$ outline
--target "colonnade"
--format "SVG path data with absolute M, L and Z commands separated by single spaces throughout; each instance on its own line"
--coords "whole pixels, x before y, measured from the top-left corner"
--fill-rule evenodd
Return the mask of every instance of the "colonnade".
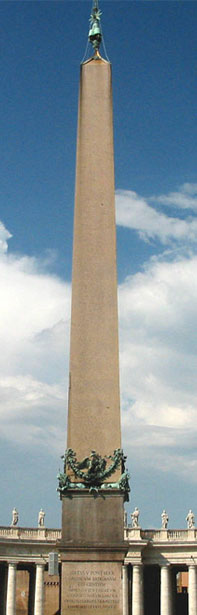
M 16 615 L 16 586 L 17 564 L 14 562 L 10 562 L 8 565 L 7 595 L 6 600 L 6 615 Z M 44 615 L 44 574 L 45 564 L 41 563 L 36 564 L 35 586 L 34 609 L 34 615 Z
M 123 615 L 129 615 L 130 611 L 134 615 L 144 615 L 144 595 L 143 572 L 144 567 L 141 563 L 132 565 L 132 589 L 131 596 L 129 596 L 128 565 L 123 565 Z M 173 568 L 170 564 L 166 563 L 160 566 L 160 606 L 159 615 L 174 615 L 174 608 L 173 591 L 174 593 L 172 573 Z M 197 567 L 194 563 L 188 566 L 188 615 L 197 615 Z M 131 600 L 131 610 L 129 607 L 129 603 Z
M 131 596 L 129 597 L 128 565 L 124 565 L 122 572 L 123 594 L 123 615 L 144 615 L 144 589 L 143 578 L 144 566 L 140 563 L 132 564 L 132 587 Z M 174 615 L 173 598 L 173 580 L 172 576 L 173 566 L 167 563 L 160 566 L 160 609 L 159 615 Z M 44 576 L 45 564 L 40 562 L 35 565 L 36 570 L 35 577 L 35 583 L 34 606 L 33 615 L 44 615 Z M 6 601 L 6 615 L 16 615 L 16 586 L 17 564 L 11 561 L 8 565 L 7 594 Z M 197 567 L 194 563 L 188 566 L 188 615 L 197 615 Z M 131 601 L 131 610 L 129 605 Z

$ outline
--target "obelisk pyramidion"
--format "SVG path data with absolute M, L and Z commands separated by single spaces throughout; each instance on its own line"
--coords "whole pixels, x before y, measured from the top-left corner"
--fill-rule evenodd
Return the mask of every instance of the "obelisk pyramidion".
M 100 56 L 99 48 L 102 37 L 98 1 L 94 0 L 92 12 L 89 39 L 93 46 L 95 55 L 81 65 L 78 124 L 73 257 L 71 332 L 67 451 L 64 456 L 64 472 L 59 475 L 59 489 L 62 501 L 62 540 L 61 544 L 62 562 L 61 615 L 84 613 L 90 615 L 95 608 L 98 615 L 109 612 L 118 615 L 122 613 L 121 569 L 126 549 L 123 540 L 123 505 L 129 490 L 125 461 L 121 446 L 119 383 L 117 292 L 115 211 L 114 202 L 114 169 L 111 64 Z

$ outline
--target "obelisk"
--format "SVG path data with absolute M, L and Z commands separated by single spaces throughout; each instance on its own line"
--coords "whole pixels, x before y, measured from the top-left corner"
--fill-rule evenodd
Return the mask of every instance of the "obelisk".
M 61 615 L 78 615 L 82 612 L 88 615 L 96 608 L 97 614 L 112 612 L 116 615 L 122 614 L 121 569 L 125 551 L 123 536 L 123 503 L 128 490 L 128 480 L 124 466 L 124 458 L 121 447 L 119 379 L 116 252 L 116 240 L 114 194 L 114 167 L 111 64 L 100 56 L 99 47 L 101 40 L 100 13 L 97 0 L 94 0 L 89 37 L 94 49 L 94 55 L 81 65 L 78 122 L 73 258 L 69 393 L 67 450 L 65 454 L 64 474 L 60 475 L 59 482 L 62 504 L 62 564 Z
M 68 420 L 68 445 L 76 451 L 78 459 L 82 459 L 94 449 L 105 456 L 121 446 L 118 341 L 117 288 L 116 259 L 116 240 L 114 194 L 114 165 L 113 142 L 111 64 L 97 55 L 81 66 L 77 148 L 75 209 L 73 255 L 72 296 L 69 403 Z

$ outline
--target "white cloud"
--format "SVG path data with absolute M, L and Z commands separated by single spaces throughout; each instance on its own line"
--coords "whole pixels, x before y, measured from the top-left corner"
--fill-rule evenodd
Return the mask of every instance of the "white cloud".
M 158 240 L 164 245 L 172 244 L 172 242 L 184 242 L 184 244 L 197 243 L 197 219 L 191 216 L 184 219 L 169 216 L 149 204 L 149 200 L 161 204 L 176 205 L 183 208 L 190 207 L 197 210 L 197 198 L 190 197 L 189 193 L 183 192 L 183 187 L 179 192 L 157 197 L 150 197 L 146 199 L 140 196 L 135 191 L 117 190 L 116 198 L 117 224 L 121 226 L 136 230 L 141 238 L 146 241 L 151 240 Z M 184 184 L 183 186 L 188 186 L 187 190 L 191 189 L 194 193 L 194 188 L 195 184 Z
M 197 259 L 195 256 L 172 262 L 152 260 L 143 272 L 130 277 L 119 287 L 121 385 L 123 406 L 123 423 L 126 445 L 142 463 L 154 464 L 157 460 L 158 468 L 163 469 L 168 465 L 162 462 L 168 449 L 169 460 L 179 458 L 179 463 L 172 465 L 173 471 L 185 472 L 185 468 L 195 460 L 194 452 L 190 448 L 197 435 L 197 409 L 196 405 L 197 393 L 197 341 L 196 324 L 197 302 L 197 284 L 195 283 L 197 266 Z M 182 463 L 178 448 L 182 448 Z M 189 477 L 196 481 L 196 474 Z
M 8 246 L 8 239 L 12 237 L 12 236 L 5 227 L 3 223 L 0 220 L 0 255 L 1 255 L 7 252 Z
M 1 342 L 0 365 L 0 402 L 1 434 L 9 439 L 23 443 L 39 444 L 41 441 L 47 445 L 50 438 L 50 433 L 56 430 L 55 447 L 65 447 L 65 436 L 62 432 L 62 423 L 66 424 L 67 373 L 68 368 L 69 326 L 70 302 L 70 286 L 46 271 L 46 259 L 40 260 L 34 258 L 10 256 L 5 252 L 0 259 L 1 300 L 0 309 L 0 338 Z M 3 227 L 3 236 L 9 238 L 10 234 Z M 57 412 L 59 416 L 59 428 L 57 424 Z
M 158 197 L 151 197 L 151 200 L 154 200 L 162 204 L 184 209 L 191 209 L 195 211 L 197 210 L 197 183 L 185 183 L 180 186 L 178 191 L 174 192 L 171 192 L 166 195 L 161 195 Z

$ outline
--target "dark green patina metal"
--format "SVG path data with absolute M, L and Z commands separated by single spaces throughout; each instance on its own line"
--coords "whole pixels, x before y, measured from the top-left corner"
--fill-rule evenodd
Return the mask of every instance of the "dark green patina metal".
M 99 490 L 113 489 L 123 491 L 125 495 L 125 501 L 128 501 L 128 495 L 130 490 L 129 483 L 129 475 L 125 468 L 126 457 L 125 457 L 122 449 L 115 449 L 113 455 L 102 457 L 95 451 L 91 451 L 90 456 L 85 458 L 80 462 L 77 461 L 76 454 L 70 447 L 62 457 L 64 460 L 64 472 L 58 474 L 59 485 L 58 490 L 62 495 L 66 495 L 66 492 L 71 489 L 83 489 L 88 488 L 90 492 L 99 492 Z M 122 473 L 119 480 L 113 483 L 105 482 L 120 467 Z M 70 475 L 67 473 L 67 469 L 72 471 L 74 477 L 81 482 L 72 482 Z M 107 460 L 111 460 L 111 464 L 107 465 Z
M 98 0 L 94 0 L 90 20 L 89 40 L 93 47 L 95 52 L 98 51 L 102 40 L 102 35 L 101 26 L 100 22 L 101 12 L 98 5 Z

